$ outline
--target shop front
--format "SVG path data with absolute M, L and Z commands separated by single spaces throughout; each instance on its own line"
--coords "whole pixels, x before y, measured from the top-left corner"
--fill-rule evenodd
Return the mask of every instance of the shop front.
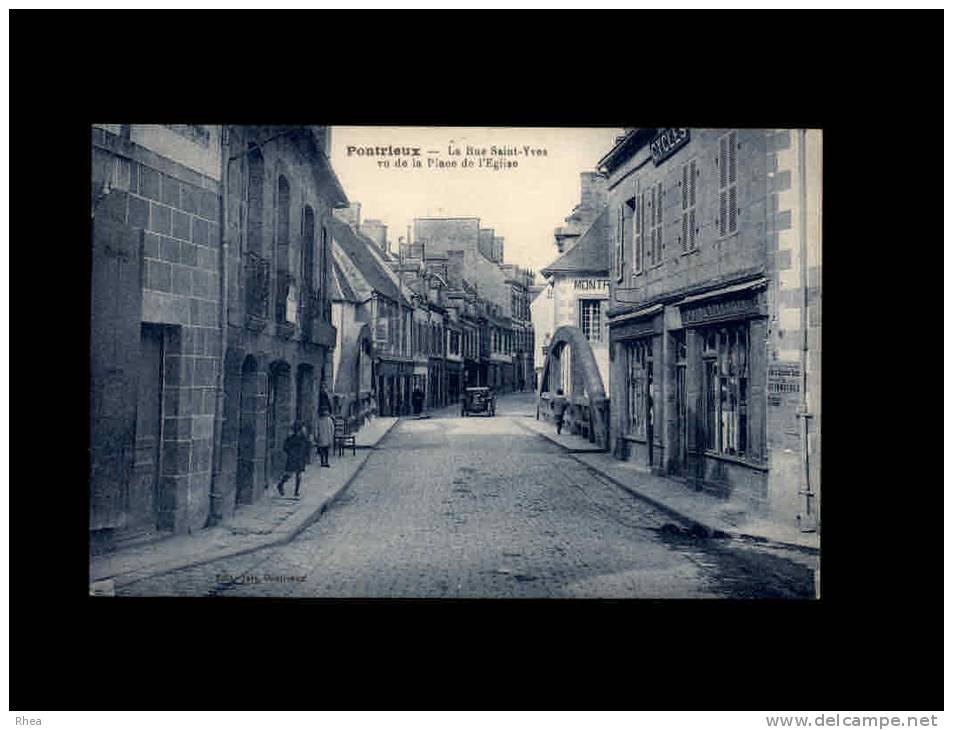
M 664 384 L 663 363 L 663 329 L 664 311 L 661 304 L 623 315 L 609 323 L 612 373 L 610 379 L 612 390 L 611 401 L 619 406 L 612 409 L 613 452 L 620 458 L 661 471 L 665 449 L 662 393 Z
M 463 382 L 461 385 L 461 390 L 470 387 L 475 387 L 481 384 L 481 366 L 478 360 L 470 358 L 465 358 L 463 368 Z
M 767 308 L 764 294 L 765 280 L 756 281 L 689 296 L 617 316 L 610 323 L 612 403 L 612 449 L 617 458 L 630 460 L 655 472 L 683 478 L 694 486 L 725 496 L 741 495 L 761 503 L 766 497 L 767 456 L 765 442 Z
M 464 371 L 462 362 L 449 360 L 446 362 L 447 382 L 447 398 L 448 404 L 454 404 L 459 402 L 464 386 Z
M 445 379 L 443 371 L 443 360 L 438 358 L 430 358 L 428 370 L 429 384 L 428 389 L 424 391 L 427 396 L 427 402 L 430 408 L 439 408 L 445 405 L 444 400 L 444 395 Z
M 410 413 L 411 405 L 410 396 L 413 389 L 413 363 L 388 359 L 381 359 L 377 367 L 378 379 L 378 414 L 384 416 L 393 416 L 406 415 Z
M 667 435 L 673 446 L 669 466 L 669 472 L 683 475 L 698 486 L 727 495 L 743 494 L 755 502 L 764 502 L 767 486 L 766 418 L 766 347 L 768 321 L 764 279 L 684 298 L 673 308 L 668 336 L 671 359 L 669 370 L 674 376 L 671 390 L 672 428 Z

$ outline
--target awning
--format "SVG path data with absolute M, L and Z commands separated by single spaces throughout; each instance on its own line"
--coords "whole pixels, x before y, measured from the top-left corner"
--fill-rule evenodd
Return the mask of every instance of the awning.
M 649 307 L 622 315 L 615 318 L 609 318 L 609 326 L 611 327 L 619 323 L 627 321 L 639 319 L 656 315 L 663 310 L 663 304 L 656 304 Z
M 679 301 L 677 306 L 683 306 L 695 302 L 726 296 L 740 292 L 759 288 L 767 286 L 768 280 L 764 277 L 748 282 L 731 286 L 700 294 L 688 297 Z

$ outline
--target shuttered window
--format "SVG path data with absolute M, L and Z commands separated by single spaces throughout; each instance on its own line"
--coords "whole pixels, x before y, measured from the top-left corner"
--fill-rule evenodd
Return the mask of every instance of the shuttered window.
M 728 236 L 738 231 L 738 224 L 737 157 L 738 144 L 736 130 L 721 136 L 719 146 L 719 153 L 716 159 L 719 177 L 719 204 L 717 225 L 719 236 Z
M 614 262 L 614 270 L 617 281 L 621 281 L 623 277 L 624 236 L 624 224 L 625 220 L 624 211 L 624 206 L 619 206 L 616 225 L 615 251 Z
M 681 208 L 682 212 L 681 245 L 682 253 L 688 253 L 696 249 L 696 183 L 698 172 L 696 159 L 682 165 L 681 190 Z
M 635 202 L 635 209 L 633 214 L 634 228 L 634 238 L 635 242 L 633 248 L 634 253 L 633 270 L 633 274 L 640 274 L 643 269 L 644 247 L 644 228 L 645 220 L 646 194 L 644 190 L 637 195 Z
M 662 264 L 663 239 L 662 234 L 663 228 L 662 219 L 663 215 L 662 182 L 652 184 L 647 196 L 647 207 L 646 214 L 649 226 L 649 237 L 647 254 L 649 268 Z

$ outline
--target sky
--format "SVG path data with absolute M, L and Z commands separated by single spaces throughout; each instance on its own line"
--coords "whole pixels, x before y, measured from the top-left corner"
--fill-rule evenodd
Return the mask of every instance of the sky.
M 615 137 L 623 131 L 618 128 L 332 127 L 330 160 L 351 202 L 361 202 L 361 219 L 378 219 L 388 226 L 388 238 L 395 251 L 399 237 L 405 237 L 416 216 L 480 217 L 482 228 L 494 228 L 495 235 L 504 237 L 504 262 L 538 270 L 557 257 L 553 233 L 580 200 L 580 172 L 594 170 L 599 159 L 612 147 Z M 419 148 L 419 157 L 398 157 L 387 153 L 387 148 Z M 518 151 L 509 155 L 492 154 L 491 146 Z M 516 163 L 515 167 L 493 169 L 492 163 Z M 447 163 L 456 162 L 458 167 L 438 167 L 437 160 Z M 409 161 L 406 168 L 395 166 L 398 158 Z M 473 162 L 473 167 L 462 167 L 464 158 Z M 461 155 L 450 155 L 450 147 L 460 150 Z M 546 154 L 527 153 L 526 146 Z M 389 161 L 390 167 L 381 167 L 380 161 Z M 466 155 L 468 144 L 475 154 Z M 383 148 L 369 153 L 366 148 Z M 414 159 L 422 166 L 412 167 Z

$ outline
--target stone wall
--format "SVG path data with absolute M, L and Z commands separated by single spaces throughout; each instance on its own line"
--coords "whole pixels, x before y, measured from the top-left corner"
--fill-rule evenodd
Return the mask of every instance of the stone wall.
M 289 128 L 232 127 L 228 150 L 226 240 L 228 245 L 229 293 L 226 370 L 220 470 L 215 481 L 216 520 L 228 520 L 238 504 L 257 501 L 267 485 L 278 480 L 284 465 L 283 441 L 296 417 L 306 421 L 314 417 L 322 375 L 332 383 L 334 368 L 331 355 L 337 336 L 330 317 L 329 289 L 331 253 L 330 234 L 325 235 L 325 219 L 333 213 L 308 153 L 306 134 Z M 293 308 L 290 299 L 285 311 L 288 321 L 279 322 L 276 302 L 280 293 L 277 271 L 284 270 L 293 278 L 297 300 Z M 252 312 L 253 263 L 258 258 L 267 269 L 264 307 Z M 251 226 L 249 185 L 257 184 L 259 174 L 262 199 L 256 235 Z M 312 270 L 306 272 L 305 240 L 313 235 Z M 304 295 L 309 272 L 315 301 L 312 309 Z M 287 200 L 287 218 L 279 210 L 279 201 Z M 310 319 L 311 337 L 305 328 Z
M 107 205 L 111 219 L 141 233 L 140 306 L 135 310 L 137 322 L 161 325 L 166 333 L 162 380 L 161 471 L 158 484 L 157 523 L 160 528 L 183 532 L 203 528 L 208 517 L 217 379 L 221 353 L 219 255 L 220 247 L 218 181 L 132 141 L 160 133 L 152 128 L 141 135 L 134 124 L 128 139 L 96 127 L 93 131 L 93 191 L 107 184 L 112 188 Z M 168 147 L 174 151 L 189 146 L 185 140 Z M 209 135 L 217 140 L 218 131 L 214 128 Z M 138 340 L 133 351 L 138 353 Z

